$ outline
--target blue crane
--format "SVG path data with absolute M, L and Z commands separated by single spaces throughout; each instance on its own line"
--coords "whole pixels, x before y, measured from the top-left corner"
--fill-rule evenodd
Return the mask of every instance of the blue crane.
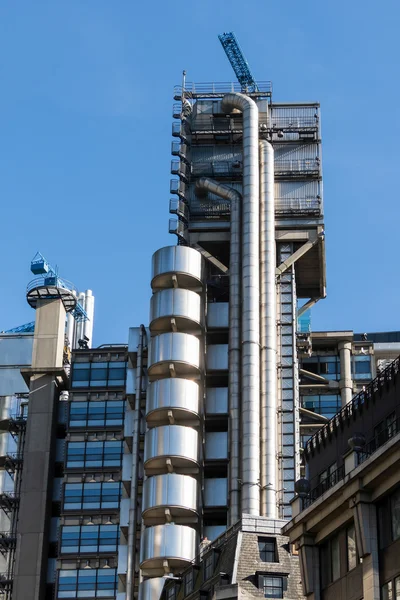
M 252 74 L 247 61 L 244 56 L 234 33 L 232 32 L 228 32 L 219 35 L 218 37 L 240 84 L 243 92 L 253 92 L 258 91 L 258 86 Z

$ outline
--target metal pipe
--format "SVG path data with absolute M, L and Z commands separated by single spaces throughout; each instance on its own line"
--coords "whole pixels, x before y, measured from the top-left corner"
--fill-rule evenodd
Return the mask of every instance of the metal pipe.
M 276 258 L 275 235 L 274 169 L 274 151 L 270 143 L 266 141 L 260 141 L 260 283 L 261 291 L 260 308 L 261 374 L 260 378 L 261 418 L 261 515 L 271 518 L 277 518 L 277 502 L 276 493 L 278 488 L 276 467 L 277 445 L 276 423 L 277 419 L 277 341 L 276 318 L 276 291 L 275 276 Z
M 91 290 L 86 290 L 85 295 L 85 304 L 84 308 L 88 316 L 88 320 L 84 322 L 83 329 L 83 334 L 89 338 L 88 347 L 91 348 L 92 346 L 93 327 L 94 315 L 94 303 L 95 299 Z
M 229 525 L 236 523 L 240 518 L 240 427 L 240 370 L 241 360 L 240 327 L 241 293 L 240 289 L 241 273 L 241 203 L 242 197 L 240 193 L 233 189 L 203 176 L 197 182 L 196 187 L 201 190 L 205 190 L 231 202 L 230 234 L 229 289 L 229 340 L 228 344 L 229 366 L 228 383 L 229 405 L 229 429 L 230 433 L 229 448 L 230 452 L 229 475 L 229 496 L 230 500 L 229 517 Z
M 133 420 L 132 445 L 132 460 L 131 481 L 130 498 L 129 517 L 128 536 L 127 559 L 126 587 L 125 600 L 134 600 L 134 581 L 136 548 L 136 532 L 137 510 L 137 491 L 138 485 L 137 481 L 138 471 L 139 445 L 140 421 L 140 406 L 142 383 L 143 351 L 144 350 L 146 331 L 144 325 L 140 325 L 140 330 L 137 359 L 136 381 L 135 407 Z
M 242 512 L 254 515 L 260 515 L 260 495 L 259 490 L 260 480 L 260 295 L 259 234 L 259 159 L 258 136 L 258 108 L 254 101 L 240 92 L 224 95 L 221 105 L 224 112 L 228 112 L 232 109 L 237 109 L 243 112 L 243 178 L 242 239 L 242 369 L 241 373 L 242 423 Z
M 353 384 L 351 370 L 351 355 L 352 345 L 350 341 L 342 341 L 344 342 L 339 342 L 338 347 L 340 355 L 340 378 L 339 385 L 341 396 L 341 401 L 342 407 L 351 402 L 353 395 Z

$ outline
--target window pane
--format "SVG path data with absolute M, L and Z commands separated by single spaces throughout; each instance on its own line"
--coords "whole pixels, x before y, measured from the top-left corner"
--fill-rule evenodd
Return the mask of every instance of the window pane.
M 347 550 L 348 570 L 354 569 L 357 565 L 356 543 L 355 536 L 355 530 L 353 525 L 347 531 Z
M 331 541 L 331 554 L 332 576 L 332 581 L 339 579 L 340 575 L 340 554 L 339 539 L 335 536 Z
M 283 577 L 275 577 L 265 576 L 264 579 L 264 590 L 263 588 L 265 598 L 283 598 Z
M 390 581 L 382 586 L 381 590 L 382 594 L 382 600 L 393 600 L 393 593 L 392 582 Z
M 396 540 L 400 538 L 400 489 L 391 497 L 391 513 L 392 535 L 392 540 Z

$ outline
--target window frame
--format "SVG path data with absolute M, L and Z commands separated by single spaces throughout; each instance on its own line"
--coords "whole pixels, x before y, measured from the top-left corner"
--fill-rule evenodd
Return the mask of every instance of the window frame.
M 267 563 L 274 563 L 278 562 L 277 553 L 277 546 L 276 539 L 271 537 L 259 536 L 258 539 L 258 546 L 259 556 L 261 561 Z M 270 549 L 266 550 L 265 546 L 262 550 L 261 545 L 266 546 L 268 544 L 272 546 L 272 550 Z M 268 560 L 268 557 L 272 557 L 272 560 Z
M 261 582 L 260 589 L 262 590 L 264 598 L 270 598 L 283 599 L 283 595 L 286 590 L 286 577 L 280 574 L 270 573 L 265 574 L 261 575 Z M 272 593 L 268 594 L 268 587 L 272 590 L 278 590 L 279 596 Z M 268 580 L 273 583 L 269 586 L 267 585 Z M 279 586 L 273 584 L 277 581 L 279 581 Z
M 203 581 L 207 581 L 208 580 L 214 575 L 215 563 L 215 555 L 213 549 L 212 551 L 207 553 L 204 557 L 203 562 Z

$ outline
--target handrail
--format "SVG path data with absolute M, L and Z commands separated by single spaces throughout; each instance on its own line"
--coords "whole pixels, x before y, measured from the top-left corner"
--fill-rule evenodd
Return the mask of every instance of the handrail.
M 325 425 L 314 434 L 307 442 L 305 448 L 306 455 L 311 453 L 323 440 L 328 438 L 335 428 L 339 426 L 342 421 L 351 417 L 363 405 L 374 398 L 377 393 L 381 392 L 383 387 L 391 383 L 400 371 L 400 355 L 384 370 L 377 375 L 374 379 L 345 406 Z
M 344 478 L 345 474 L 345 468 L 343 464 L 316 485 L 304 499 L 304 509 L 310 505 L 320 497 L 324 493 L 335 485 Z

